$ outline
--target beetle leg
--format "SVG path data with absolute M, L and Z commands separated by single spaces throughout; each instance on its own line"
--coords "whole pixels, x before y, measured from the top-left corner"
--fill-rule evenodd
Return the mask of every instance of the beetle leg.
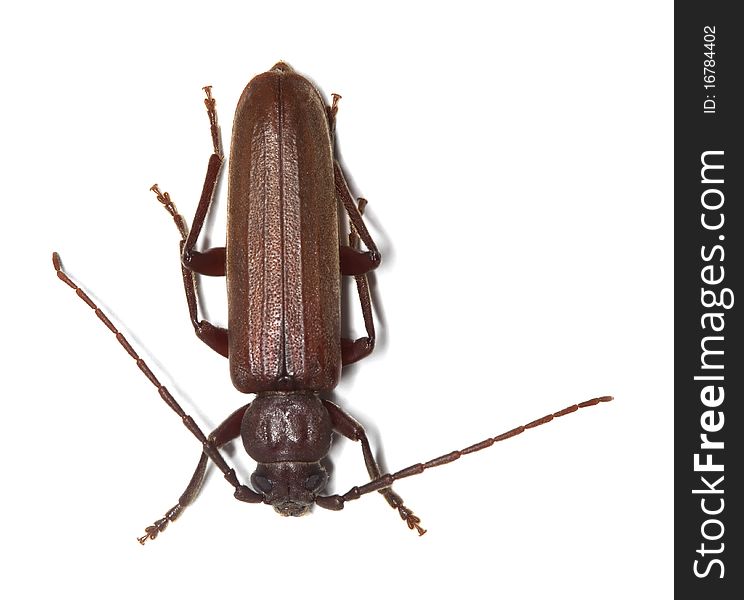
M 353 340 L 346 338 L 341 338 L 341 343 L 342 365 L 345 366 L 356 362 L 370 355 L 374 348 L 374 339 L 364 337 Z
M 360 251 L 347 245 L 339 245 L 340 266 L 341 274 L 347 276 L 355 276 L 365 274 L 375 269 L 379 266 L 380 262 L 379 258 L 372 257 L 369 252 Z
M 370 445 L 363 426 L 338 406 L 325 400 L 323 402 L 330 416 L 335 431 L 351 440 L 360 442 L 366 467 L 371 480 L 375 480 L 381 477 L 381 471 L 372 453 Z M 388 486 L 379 490 L 391 507 L 397 510 L 400 516 L 406 523 L 410 529 L 416 529 L 419 535 L 423 535 L 427 531 L 419 526 L 420 519 L 408 508 L 404 504 L 403 499 Z
M 210 122 L 210 127 L 213 146 L 213 153 L 210 157 L 201 196 L 197 208 L 188 237 L 184 236 L 181 249 L 183 265 L 192 272 L 214 276 L 225 276 L 225 247 L 210 249 L 202 253 L 194 249 L 212 202 L 224 159 L 221 146 L 221 139 L 216 110 L 216 102 L 211 93 L 211 85 L 204 88 L 206 96 L 204 101 Z
M 213 153 L 210 157 L 200 200 L 189 232 L 184 219 L 178 212 L 168 193 L 162 193 L 156 184 L 151 188 L 161 203 L 172 216 L 181 234 L 180 252 L 182 273 L 189 314 L 197 336 L 212 349 L 226 357 L 228 356 L 228 333 L 226 329 L 215 326 L 206 320 L 198 321 L 198 301 L 199 287 L 195 273 L 212 276 L 225 276 L 225 247 L 211 248 L 201 252 L 194 249 L 213 199 L 223 160 L 220 135 L 214 100 L 211 95 L 211 87 L 205 87 L 206 97 L 205 102 L 210 122 L 213 147 Z
M 376 335 L 371 306 L 371 301 L 369 285 L 366 275 L 360 275 L 355 277 L 357 290 L 362 310 L 365 327 L 368 336 L 353 340 L 345 338 L 341 338 L 342 364 L 345 365 L 350 364 L 368 356 L 373 351 L 376 339 Z
M 202 229 L 210 207 L 213 201 L 215 189 L 223 162 L 223 157 L 215 152 L 210 157 L 201 196 L 196 211 L 189 234 L 182 242 L 182 262 L 185 267 L 196 273 L 213 276 L 225 276 L 225 247 L 214 248 L 201 252 L 195 250 L 195 246 Z
M 371 306 L 371 299 L 368 279 L 366 273 L 375 268 L 379 263 L 379 252 L 374 258 L 371 253 L 361 253 L 358 249 L 360 238 L 354 223 L 350 218 L 349 246 L 340 246 L 340 262 L 342 274 L 355 276 L 357 290 L 362 310 L 367 336 L 353 340 L 346 338 L 341 338 L 342 361 L 343 365 L 351 364 L 369 355 L 374 348 L 376 336 Z M 358 202 L 358 212 L 360 219 L 367 202 L 364 198 L 360 198 Z M 354 269 L 361 264 L 362 269 Z M 364 265 L 368 265 L 365 269 Z
M 148 540 L 154 540 L 160 532 L 164 531 L 170 522 L 175 521 L 187 506 L 191 505 L 198 495 L 204 480 L 209 456 L 203 451 L 200 459 L 188 485 L 183 493 L 179 498 L 178 503 L 166 512 L 164 516 L 145 529 L 145 535 L 137 539 L 142 545 Z M 244 413 L 250 404 L 247 404 L 233 413 L 209 435 L 208 441 L 216 450 L 240 435 L 240 427 Z
M 181 268 L 190 319 L 195 330 L 196 336 L 212 349 L 226 357 L 228 356 L 228 333 L 226 329 L 215 326 L 207 320 L 198 320 L 198 283 L 193 269 L 182 262 Z M 158 200 L 172 216 L 182 236 L 180 248 L 183 255 L 187 236 L 185 221 L 178 212 L 168 193 L 160 190 L 156 183 L 151 189 L 156 195 Z M 210 262 L 214 263 L 219 261 L 221 256 L 222 271 L 224 267 L 225 248 L 213 248 L 204 253 L 192 253 L 191 258 L 196 260 L 195 264 L 200 265 Z M 214 270 L 205 272 L 207 274 L 220 274 Z
M 334 174 L 335 188 L 337 196 L 341 201 L 349 217 L 353 232 L 363 241 L 368 250 L 369 259 L 374 263 L 379 264 L 380 258 L 380 254 L 375 243 L 366 227 L 362 218 L 362 212 L 367 200 L 359 199 L 359 207 L 355 204 L 347 183 L 338 161 L 334 161 Z

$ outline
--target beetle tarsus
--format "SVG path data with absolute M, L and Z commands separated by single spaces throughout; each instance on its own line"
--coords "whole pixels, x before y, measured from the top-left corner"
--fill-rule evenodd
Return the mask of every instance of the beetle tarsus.
M 415 529 L 420 537 L 428 531 L 419 526 L 420 518 L 415 515 L 412 511 L 402 504 L 398 509 L 399 514 L 406 523 L 409 529 Z
M 206 86 L 202 88 L 207 96 L 204 101 L 210 122 L 210 127 L 213 145 L 213 150 L 215 154 L 222 158 L 222 145 L 216 110 L 216 102 L 211 93 L 211 86 Z
M 332 102 L 331 109 L 333 110 L 334 114 L 335 115 L 338 109 L 339 100 L 343 97 L 340 94 L 336 93 L 332 93 Z
M 204 101 L 206 107 L 208 111 L 210 122 L 211 123 L 216 125 L 216 101 L 213 97 L 211 93 L 212 86 L 205 86 L 202 88 L 205 93 L 206 97 Z
M 154 540 L 157 536 L 157 529 L 152 526 L 146 528 L 146 535 L 137 538 L 138 542 L 143 546 L 147 540 L 150 539 Z M 154 529 L 154 533 L 150 531 Z
M 180 214 L 172 201 L 168 192 L 161 192 L 161 191 L 157 183 L 150 187 L 150 190 L 156 194 L 158 200 L 172 217 L 176 225 L 183 240 L 186 240 L 188 233 L 188 228 L 184 218 Z
M 183 508 L 178 504 L 168 511 L 164 517 L 155 521 L 153 525 L 146 527 L 144 536 L 137 538 L 140 544 L 144 545 L 147 540 L 155 540 L 159 534 L 165 530 L 170 522 L 175 520 L 180 514 Z

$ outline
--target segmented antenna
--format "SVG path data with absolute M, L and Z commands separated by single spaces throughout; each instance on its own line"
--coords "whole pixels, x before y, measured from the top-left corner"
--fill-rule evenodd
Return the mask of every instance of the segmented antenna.
M 136 363 L 138 368 L 157 389 L 160 396 L 165 402 L 181 419 L 185 427 L 201 442 L 203 451 L 218 467 L 226 479 L 235 489 L 235 497 L 242 501 L 253 503 L 263 502 L 263 496 L 240 483 L 233 469 L 229 467 L 212 440 L 208 439 L 192 418 L 182 408 L 165 386 L 161 384 L 144 361 L 137 353 L 122 333 L 120 333 L 106 315 L 79 286 L 77 286 L 63 270 L 59 254 L 55 251 L 52 257 L 55 270 L 59 279 L 75 291 L 76 295 L 91 308 L 104 325 L 114 334 L 118 342 Z M 181 511 L 174 508 L 166 514 L 166 519 L 161 519 L 154 525 L 147 527 L 145 535 L 137 540 L 143 545 L 147 539 L 154 540 L 160 532 L 166 528 L 169 521 L 175 520 Z
M 577 404 L 572 405 L 564 409 L 510 430 L 495 437 L 489 438 L 460 450 L 453 451 L 424 463 L 417 463 L 391 474 L 386 474 L 361 486 L 355 486 L 346 493 L 342 495 L 325 496 L 316 498 L 316 502 L 319 506 L 332 510 L 342 510 L 346 501 L 357 499 L 366 494 L 390 487 L 394 482 L 411 476 L 420 474 L 429 469 L 453 462 L 465 455 L 480 451 L 490 447 L 494 444 L 516 436 L 526 431 L 550 422 L 555 418 L 564 416 L 575 412 L 582 408 L 588 407 L 613 400 L 613 396 L 602 396 Z

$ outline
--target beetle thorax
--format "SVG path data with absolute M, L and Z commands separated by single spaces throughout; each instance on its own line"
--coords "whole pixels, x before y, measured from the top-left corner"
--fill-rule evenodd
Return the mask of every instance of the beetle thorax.
M 332 430 L 331 420 L 321 400 L 316 393 L 308 391 L 293 391 L 291 392 L 267 392 L 258 394 L 245 413 L 241 427 L 241 435 L 244 447 L 249 455 L 259 463 L 292 462 L 318 462 L 328 453 L 331 444 Z

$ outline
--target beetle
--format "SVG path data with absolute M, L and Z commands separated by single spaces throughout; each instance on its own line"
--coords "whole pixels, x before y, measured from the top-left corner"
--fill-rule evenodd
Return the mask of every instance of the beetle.
M 390 474 L 382 474 L 363 427 L 340 407 L 321 397 L 337 385 L 342 367 L 367 357 L 375 346 L 375 333 L 367 274 L 381 264 L 379 252 L 363 221 L 364 199 L 355 203 L 341 168 L 334 156 L 334 131 L 339 95 L 328 106 L 310 81 L 282 62 L 250 81 L 239 99 L 234 120 L 228 176 L 228 217 L 226 246 L 197 251 L 196 245 L 211 205 L 224 160 L 212 88 L 204 87 L 213 147 L 202 192 L 190 229 L 169 196 L 155 184 L 151 189 L 173 219 L 180 233 L 181 268 L 190 319 L 199 340 L 228 359 L 232 383 L 239 392 L 256 394 L 254 400 L 232 413 L 213 433 L 206 437 L 101 310 L 64 272 L 58 254 L 52 255 L 57 276 L 75 290 L 117 338 L 170 407 L 202 444 L 203 452 L 189 484 L 176 505 L 147 528 L 139 543 L 155 538 L 197 497 L 210 459 L 234 488 L 234 496 L 243 502 L 271 504 L 281 516 L 301 516 L 313 505 L 340 511 L 346 502 L 377 490 L 411 528 L 424 535 L 419 519 L 390 487 L 394 481 L 452 461 L 584 407 L 611 400 L 609 396 L 592 399 L 468 447 Z M 370 482 L 341 495 L 322 495 L 329 477 L 322 463 L 330 448 L 334 432 L 360 443 Z M 199 275 L 227 277 L 228 327 L 224 329 L 198 317 Z M 354 340 L 341 337 L 341 276 L 354 276 L 367 335 Z M 250 479 L 252 487 L 243 484 L 221 455 L 219 447 L 238 437 L 257 466 Z M 340 243 L 338 208 L 340 201 L 349 219 L 349 244 Z

